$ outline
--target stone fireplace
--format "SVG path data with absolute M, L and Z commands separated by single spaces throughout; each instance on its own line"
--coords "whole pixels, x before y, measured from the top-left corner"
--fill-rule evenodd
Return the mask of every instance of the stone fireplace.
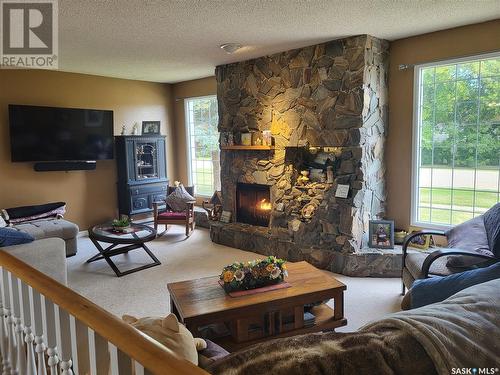
M 236 221 L 240 223 L 268 227 L 270 219 L 270 215 L 272 208 L 270 193 L 270 185 L 260 184 L 237 183 L 236 190 Z
M 387 124 L 387 42 L 367 35 L 362 35 L 217 67 L 216 76 L 218 88 L 219 128 L 222 136 L 230 134 L 239 145 L 242 133 L 270 130 L 273 138 L 273 147 L 238 150 L 221 148 L 221 182 L 224 210 L 232 212 L 233 223 L 215 223 L 211 229 L 211 238 L 215 242 L 268 255 L 275 255 L 292 261 L 305 260 L 319 267 L 329 269 L 338 268 L 335 264 L 346 259 L 343 255 L 358 252 L 366 242 L 369 220 L 380 218 L 385 212 L 385 194 L 383 153 Z M 270 209 L 265 212 L 269 220 L 254 221 L 251 216 L 258 216 L 260 212 L 241 209 L 241 203 L 245 201 L 256 207 L 262 199 L 269 200 Z M 335 193 L 339 184 L 350 186 L 347 198 L 336 197 Z M 261 197 L 261 192 L 248 193 L 244 188 L 263 186 L 270 194 Z M 301 178 L 301 171 L 309 171 L 308 181 Z M 333 172 L 333 179 L 327 179 L 327 171 Z

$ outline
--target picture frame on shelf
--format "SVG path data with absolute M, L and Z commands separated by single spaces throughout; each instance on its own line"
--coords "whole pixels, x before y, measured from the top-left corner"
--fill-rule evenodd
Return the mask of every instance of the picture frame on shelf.
M 432 237 L 431 235 L 421 235 L 413 238 L 411 240 L 408 245 L 408 247 L 415 248 L 419 250 L 426 250 L 430 247 L 431 243 Z M 408 235 L 409 235 L 415 232 L 422 230 L 422 228 L 414 226 L 409 226 L 408 231 Z
M 347 198 L 349 193 L 350 185 L 346 184 L 338 184 L 335 195 L 335 197 L 342 198 Z
M 143 121 L 142 124 L 142 135 L 160 135 L 160 121 Z
M 389 249 L 394 249 L 394 220 L 369 220 L 369 234 L 368 245 L 370 248 Z

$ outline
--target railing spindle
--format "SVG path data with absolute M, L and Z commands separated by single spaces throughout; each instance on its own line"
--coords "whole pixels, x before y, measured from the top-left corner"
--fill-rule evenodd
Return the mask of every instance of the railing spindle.
M 34 342 L 35 338 L 30 327 L 28 326 L 24 328 L 25 340 L 27 348 L 26 351 L 26 375 L 37 375 L 37 371 L 35 358 L 34 347 Z
M 34 337 L 35 348 L 34 348 L 36 355 L 36 375 L 47 375 L 46 368 L 45 356 L 46 346 L 44 340 L 43 332 L 42 313 L 42 308 L 41 308 L 43 296 L 40 295 L 40 293 L 31 287 L 29 287 L 29 297 L 31 320 L 32 325 L 31 330 Z
M 119 375 L 118 356 L 118 352 L 117 347 L 110 343 L 108 343 L 109 350 L 110 356 L 110 361 L 111 365 L 110 372 L 111 375 Z
M 20 309 L 20 318 L 22 323 L 23 331 L 19 334 L 21 335 L 19 342 L 23 343 L 21 352 L 18 346 L 18 353 L 21 357 L 22 363 L 20 367 L 22 373 L 29 375 L 36 375 L 36 367 L 34 347 L 34 336 L 32 326 L 34 325 L 31 312 L 32 307 L 30 301 L 30 290 L 31 288 L 20 279 L 17 279 L 18 289 L 18 298 Z
M 16 350 L 15 351 L 14 336 L 14 329 L 13 325 L 14 323 L 13 319 L 11 315 L 10 309 L 6 308 L 4 311 L 6 321 L 7 337 L 7 349 L 6 358 L 4 362 L 3 375 L 10 375 L 14 373 L 15 358 L 15 354 Z
M 73 375 L 72 366 L 72 347 L 71 338 L 70 317 L 68 313 L 57 305 L 54 305 L 55 318 L 56 334 L 57 345 L 59 352 L 60 362 L 60 366 L 63 375 Z
M 145 374 L 144 367 L 139 363 L 135 361 L 135 365 L 134 367 L 135 371 L 135 375 L 143 375 Z
M 2 312 L 2 327 L 4 334 L 2 338 L 2 375 L 11 375 L 12 365 L 11 359 L 13 351 L 12 350 L 12 344 L 13 336 L 11 336 L 10 311 L 9 276 L 9 271 L 2 268 L 2 303 L 3 307 Z
M 37 355 L 37 374 L 40 375 L 47 375 L 47 369 L 45 359 L 45 355 L 47 348 L 45 344 L 43 339 L 43 335 L 40 335 L 35 337 L 35 351 Z
M 118 366 L 119 374 L 122 375 L 133 375 L 133 369 L 134 361 L 130 360 L 132 359 L 119 349 L 117 347 L 118 359 Z
M 59 362 L 59 358 L 57 353 L 57 349 L 56 347 L 52 348 L 49 347 L 47 350 L 48 358 L 48 362 L 47 362 L 50 369 L 50 375 L 58 375 L 58 371 L 59 365 L 58 367 Z
M 10 373 L 13 375 L 19 374 L 19 370 L 17 366 L 17 351 L 16 328 L 16 324 L 15 309 L 14 300 L 15 300 L 13 291 L 15 283 L 13 283 L 13 277 L 11 272 L 7 272 L 9 296 L 9 301 L 8 318 L 7 318 L 9 333 L 8 331 L 9 351 L 9 355 Z
M 70 315 L 71 341 L 72 348 L 73 372 L 76 374 L 90 374 L 89 348 L 88 331 L 87 327 L 79 320 L 75 316 Z
M 8 348 L 8 336 L 7 315 L 8 301 L 8 297 L 5 286 L 6 275 L 7 271 L 2 267 L 0 267 L 0 273 L 1 287 L 0 285 L 1 301 L 0 311 L 1 317 L 1 325 L 0 329 L 1 335 L 0 339 L 1 339 L 0 345 L 2 360 L 2 364 L 1 369 L 3 375 L 10 375 L 9 355 Z
M 5 323 L 4 314 L 3 301 L 1 301 L 0 304 L 0 348 L 1 362 L 0 369 L 4 370 L 3 369 L 4 361 L 7 355 L 6 350 L 6 336 Z
M 45 332 L 47 339 L 47 352 L 48 358 L 47 363 L 49 367 L 51 375 L 58 375 L 59 369 L 59 357 L 58 353 L 56 337 L 55 318 L 55 306 L 53 302 L 43 296 L 42 297 L 42 305 L 41 303 L 42 311 L 42 319 L 43 331 Z
M 110 367 L 110 354 L 108 350 L 108 344 L 106 340 L 102 338 L 99 334 L 95 333 L 91 328 L 88 328 L 89 353 L 91 374 L 108 374 Z

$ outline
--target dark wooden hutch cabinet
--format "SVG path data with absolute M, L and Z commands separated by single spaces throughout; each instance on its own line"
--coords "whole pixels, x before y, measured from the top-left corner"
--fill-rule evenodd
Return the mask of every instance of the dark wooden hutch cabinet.
M 168 184 L 166 176 L 166 163 L 165 140 L 165 136 L 115 136 L 116 150 L 116 156 L 118 171 L 118 188 L 119 214 L 131 215 L 152 212 L 152 202 L 165 198 Z

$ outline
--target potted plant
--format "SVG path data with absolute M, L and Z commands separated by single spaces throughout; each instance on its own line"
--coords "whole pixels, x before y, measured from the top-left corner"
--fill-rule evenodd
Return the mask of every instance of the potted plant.
M 111 224 L 114 231 L 119 232 L 125 232 L 129 227 L 130 229 L 131 221 L 129 217 L 124 215 L 119 219 L 117 219 L 113 220 Z

